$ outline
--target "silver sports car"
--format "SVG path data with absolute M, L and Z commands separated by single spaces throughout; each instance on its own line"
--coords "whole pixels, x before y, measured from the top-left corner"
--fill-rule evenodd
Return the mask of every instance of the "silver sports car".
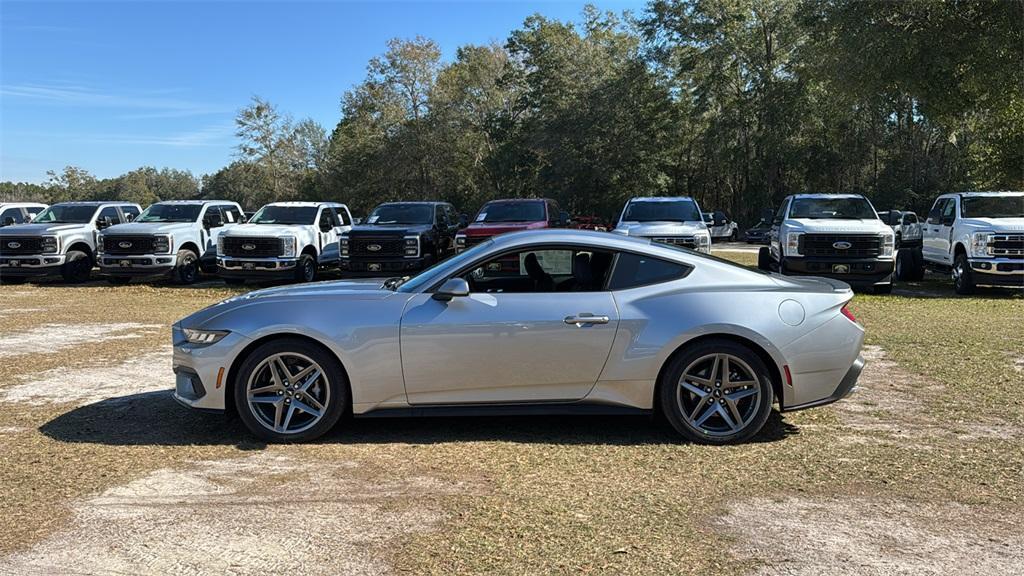
M 820 278 L 795 278 L 760 272 L 690 250 L 607 233 L 571 230 L 540 230 L 503 235 L 484 242 L 413 277 L 367 282 L 338 281 L 262 290 L 229 299 L 184 318 L 173 326 L 175 399 L 192 408 L 235 412 L 254 434 L 269 441 L 307 441 L 330 431 L 343 416 L 551 413 L 651 413 L 663 416 L 684 438 L 719 445 L 748 439 L 762 428 L 775 402 L 783 412 L 833 403 L 851 392 L 864 364 L 859 355 L 865 332 L 846 308 L 853 294 L 844 282 Z

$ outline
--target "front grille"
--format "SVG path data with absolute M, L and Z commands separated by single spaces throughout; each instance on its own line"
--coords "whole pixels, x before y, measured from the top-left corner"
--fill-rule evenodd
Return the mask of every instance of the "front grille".
M 282 255 L 282 242 L 280 238 L 268 237 L 237 237 L 225 236 L 223 239 L 223 255 L 231 257 L 276 257 Z
M 372 257 L 387 258 L 400 257 L 404 256 L 404 238 L 400 237 L 349 237 L 349 254 L 354 257 Z
M 104 252 L 108 254 L 127 255 L 140 255 L 153 253 L 153 249 L 155 238 L 150 235 L 139 236 L 117 235 L 112 236 L 104 236 L 103 240 L 104 246 Z
M 995 234 L 990 242 L 991 252 L 993 256 L 1014 258 L 1024 258 L 1024 234 Z
M 481 243 L 489 239 L 491 236 L 465 236 L 465 241 L 464 246 L 467 248 Z
M 0 254 L 5 255 L 38 254 L 42 252 L 42 237 L 19 237 L 5 236 L 0 238 Z
M 805 234 L 800 237 L 799 246 L 799 254 L 810 257 L 857 258 L 873 258 L 881 255 L 882 239 L 877 235 L 863 235 Z M 848 247 L 838 247 L 848 243 Z
M 652 238 L 653 242 L 666 244 L 691 248 L 695 248 L 697 245 L 696 240 L 694 236 L 675 236 L 671 237 L 656 237 Z

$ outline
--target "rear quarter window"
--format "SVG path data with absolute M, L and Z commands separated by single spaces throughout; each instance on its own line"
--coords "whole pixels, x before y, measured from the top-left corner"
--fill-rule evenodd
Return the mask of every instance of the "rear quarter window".
M 609 290 L 620 290 L 665 282 L 681 278 L 688 274 L 691 268 L 686 265 L 647 256 L 630 253 L 620 253 L 616 261 L 608 286 Z

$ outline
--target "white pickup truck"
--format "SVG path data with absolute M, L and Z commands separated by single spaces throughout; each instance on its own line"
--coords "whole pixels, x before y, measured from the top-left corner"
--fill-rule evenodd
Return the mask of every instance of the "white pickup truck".
M 723 211 L 718 210 L 713 212 L 703 212 L 704 222 L 708 227 L 712 240 L 721 240 L 736 241 L 738 238 L 738 224 L 730 219 Z
M 969 192 L 946 194 L 937 198 L 922 228 L 922 265 L 938 271 L 948 271 L 951 275 L 955 291 L 959 294 L 972 294 L 978 285 L 1008 287 L 1024 289 L 1024 192 Z
M 636 197 L 627 202 L 615 227 L 611 232 L 634 237 L 645 237 L 657 242 L 680 246 L 710 254 L 711 238 L 709 230 L 703 219 L 699 206 L 695 199 L 687 197 Z
M 0 228 L 0 280 L 5 283 L 21 283 L 27 279 L 60 276 L 67 282 L 83 282 L 88 280 L 97 258 L 98 238 L 101 231 L 137 217 L 142 209 L 136 204 L 114 201 L 93 201 L 89 202 L 67 202 L 55 204 L 42 211 L 28 224 L 19 224 Z
M 241 222 L 243 217 L 241 207 L 233 202 L 217 200 L 160 201 L 151 205 L 131 223 L 117 225 L 104 230 L 98 250 L 100 267 L 110 283 L 125 284 L 133 278 L 152 278 L 169 276 L 180 284 L 193 284 L 199 277 L 200 271 L 213 272 L 215 265 L 215 247 L 218 236 Z
M 17 224 L 28 223 L 36 216 L 46 208 L 46 204 L 30 202 L 0 202 L 0 227 L 8 226 Z
M 338 268 L 340 258 L 339 239 L 342 234 L 351 230 L 352 216 L 346 205 L 332 202 L 276 202 L 264 206 L 252 216 L 246 224 L 236 227 L 220 237 L 217 247 L 217 265 L 219 274 L 230 284 L 240 284 L 247 280 L 291 279 L 302 282 L 314 281 L 319 269 Z
M 873 206 L 865 197 L 855 194 L 797 194 L 785 198 L 772 223 L 769 246 L 760 248 L 758 263 L 759 268 L 789 275 L 808 275 L 828 277 L 841 280 L 856 288 L 866 288 L 878 293 L 890 293 L 892 288 L 895 250 L 895 232 L 880 220 Z

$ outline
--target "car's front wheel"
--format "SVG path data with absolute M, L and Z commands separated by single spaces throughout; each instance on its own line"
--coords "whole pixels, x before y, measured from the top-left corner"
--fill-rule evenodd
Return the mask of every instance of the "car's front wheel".
M 286 338 L 267 342 L 250 353 L 243 362 L 234 380 L 234 400 L 239 417 L 251 432 L 262 439 L 273 442 L 292 442 L 312 440 L 321 436 L 333 428 L 343 413 L 348 402 L 348 383 L 340 363 L 329 352 L 317 345 L 301 339 Z
M 192 251 L 188 249 L 183 249 L 178 251 L 177 256 L 177 264 L 174 269 L 173 274 L 177 283 L 185 285 L 189 285 L 194 283 L 198 280 L 199 274 L 199 264 L 197 255 Z
M 295 280 L 298 282 L 311 282 L 315 280 L 317 271 L 317 262 L 310 254 L 302 254 L 297 264 Z
M 952 277 L 955 293 L 962 295 L 969 295 L 974 294 L 976 288 L 971 267 L 969 262 L 965 253 L 961 252 L 956 255 L 952 271 Z
M 772 380 L 767 368 L 759 356 L 745 346 L 729 340 L 709 340 L 685 350 L 671 361 L 660 384 L 660 397 L 662 410 L 669 423 L 682 435 L 691 441 L 708 444 L 727 444 L 745 441 L 762 429 L 770 413 L 773 400 Z

